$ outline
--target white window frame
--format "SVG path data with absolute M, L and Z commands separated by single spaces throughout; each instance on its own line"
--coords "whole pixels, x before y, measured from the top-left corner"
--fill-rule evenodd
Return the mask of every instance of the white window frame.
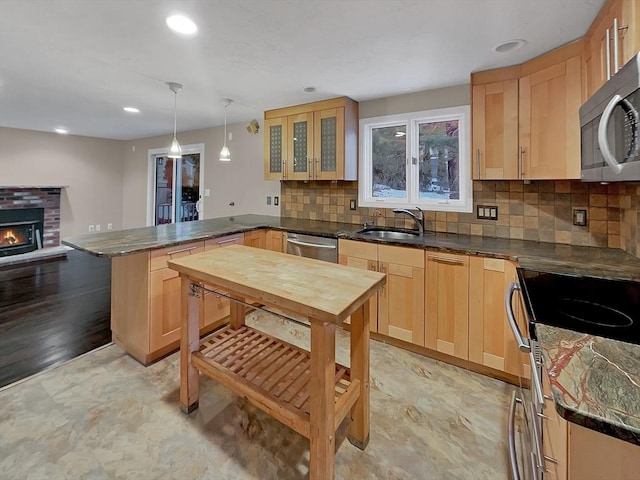
M 366 207 L 391 208 L 402 208 L 419 207 L 425 210 L 459 212 L 472 212 L 473 208 L 470 145 L 471 136 L 470 113 L 470 105 L 454 107 L 360 119 L 359 126 L 360 139 L 358 188 L 359 192 L 358 200 L 359 206 Z M 459 128 L 459 179 L 460 199 L 454 200 L 420 199 L 418 189 L 418 165 L 411 161 L 412 157 L 418 159 L 418 124 L 428 122 L 439 122 L 457 119 Z M 372 131 L 376 128 L 405 125 L 407 134 L 407 199 L 372 197 Z

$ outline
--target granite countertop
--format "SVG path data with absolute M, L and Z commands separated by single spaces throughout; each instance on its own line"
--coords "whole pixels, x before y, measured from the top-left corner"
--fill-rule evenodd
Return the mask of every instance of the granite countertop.
M 542 350 L 544 366 L 549 376 L 553 398 L 558 412 L 566 420 L 640 446 L 640 345 L 627 343 L 541 324 L 536 324 L 535 329 Z
M 576 246 L 508 239 L 443 233 L 428 233 L 415 239 L 391 240 L 374 239 L 357 233 L 362 227 L 358 225 L 342 223 L 248 214 L 234 217 L 225 217 L 205 220 L 90 234 L 62 239 L 62 243 L 94 255 L 111 257 L 129 254 L 263 228 L 269 228 L 329 237 L 413 247 L 516 260 L 522 267 L 609 278 L 627 279 L 640 281 L 640 259 L 618 249 Z

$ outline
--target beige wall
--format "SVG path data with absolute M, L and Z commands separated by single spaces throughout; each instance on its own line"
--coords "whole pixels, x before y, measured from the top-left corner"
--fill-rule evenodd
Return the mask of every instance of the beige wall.
M 88 226 L 98 224 L 105 230 L 108 223 L 112 223 L 115 230 L 121 228 L 122 218 L 122 141 L 50 133 L 0 127 L 0 185 L 6 186 L 29 185 L 68 185 L 61 193 L 61 238 L 88 233 Z
M 470 105 L 470 84 L 463 84 L 455 86 L 383 98 L 359 103 L 359 118 L 366 118 L 435 109 L 466 105 Z
M 208 218 L 249 213 L 276 215 L 280 214 L 280 207 L 266 205 L 266 196 L 280 195 L 280 182 L 264 180 L 263 163 L 263 141 L 262 128 L 258 135 L 249 135 L 246 130 L 246 123 L 228 125 L 227 129 L 232 135 L 232 140 L 226 141 L 233 159 L 229 164 L 218 161 L 223 139 L 223 127 L 218 127 L 178 133 L 178 140 L 183 145 L 204 143 L 205 147 L 204 174 L 204 188 L 210 189 L 211 195 L 203 198 L 204 218 Z M 147 175 L 149 149 L 168 147 L 171 139 L 170 135 L 140 139 L 124 142 L 123 167 L 123 228 L 144 226 L 146 221 Z M 232 201 L 236 206 L 228 206 Z

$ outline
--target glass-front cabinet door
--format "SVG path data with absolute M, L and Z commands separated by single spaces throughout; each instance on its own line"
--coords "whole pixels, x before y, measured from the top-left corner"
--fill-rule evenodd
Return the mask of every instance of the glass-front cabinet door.
M 315 112 L 315 140 L 313 173 L 313 178 L 319 180 L 334 180 L 344 177 L 344 144 L 345 140 L 344 133 L 344 107 L 328 109 Z
M 287 169 L 285 180 L 312 180 L 313 156 L 313 112 L 308 112 L 290 116 L 288 118 L 289 148 L 286 171 Z
M 278 118 L 266 119 L 264 123 L 265 131 L 264 157 L 265 161 L 264 168 L 265 179 L 286 180 L 286 165 L 288 141 L 287 128 L 287 117 L 280 117 Z

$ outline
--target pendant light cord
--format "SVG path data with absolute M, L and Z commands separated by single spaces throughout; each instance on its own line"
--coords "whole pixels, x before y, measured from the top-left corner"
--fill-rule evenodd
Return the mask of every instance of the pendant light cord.
M 174 139 L 176 139 L 177 131 L 177 92 L 174 92 Z
M 228 105 L 229 104 L 225 105 L 225 109 L 224 114 L 225 112 L 224 121 L 224 139 L 223 146 L 226 146 L 227 132 L 227 109 Z

